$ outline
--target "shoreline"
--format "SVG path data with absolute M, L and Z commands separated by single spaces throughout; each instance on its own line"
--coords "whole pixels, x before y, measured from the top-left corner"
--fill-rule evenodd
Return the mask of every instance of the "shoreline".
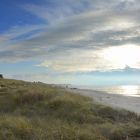
M 104 105 L 110 106 L 114 108 L 118 108 L 128 110 L 134 112 L 138 114 L 140 114 L 140 98 L 138 97 L 129 96 L 125 96 L 120 94 L 111 94 L 106 92 L 93 90 L 89 89 L 72 89 L 68 88 L 65 90 L 67 90 L 71 92 L 79 94 L 93 98 L 97 103 L 100 103 Z

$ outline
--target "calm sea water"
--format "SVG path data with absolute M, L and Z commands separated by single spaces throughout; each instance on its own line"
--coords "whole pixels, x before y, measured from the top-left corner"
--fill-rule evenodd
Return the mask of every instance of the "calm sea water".
M 102 87 L 95 87 L 97 88 L 93 87 L 91 87 L 87 86 L 89 87 L 83 87 L 86 89 L 90 89 L 95 90 L 102 91 L 112 94 L 120 94 L 126 96 L 131 96 L 140 97 L 140 85 L 124 85 L 120 86 L 116 86 Z

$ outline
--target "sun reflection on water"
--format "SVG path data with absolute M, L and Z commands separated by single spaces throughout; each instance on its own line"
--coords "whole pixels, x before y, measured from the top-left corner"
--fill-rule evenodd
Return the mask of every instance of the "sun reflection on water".
M 129 86 L 120 86 L 120 94 L 122 94 L 128 96 L 140 96 L 139 91 L 139 86 L 133 85 Z
M 125 85 L 121 86 L 115 86 L 103 88 L 98 89 L 101 91 L 104 91 L 111 94 L 120 94 L 126 96 L 140 97 L 140 86 L 136 85 Z

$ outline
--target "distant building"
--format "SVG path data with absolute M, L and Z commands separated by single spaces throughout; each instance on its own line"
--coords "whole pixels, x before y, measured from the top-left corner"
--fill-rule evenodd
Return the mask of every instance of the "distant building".
M 0 74 L 0 78 L 3 78 L 3 76 L 4 75 Z

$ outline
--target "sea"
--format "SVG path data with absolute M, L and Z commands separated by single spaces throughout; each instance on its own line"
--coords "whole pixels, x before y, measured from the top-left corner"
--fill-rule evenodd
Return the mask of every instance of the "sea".
M 107 86 L 103 87 L 105 86 L 100 87 L 88 86 L 80 86 L 76 88 L 83 89 L 87 89 L 92 90 L 101 91 L 111 94 L 118 94 L 126 96 L 140 97 L 140 85 L 121 85 L 117 86 Z

